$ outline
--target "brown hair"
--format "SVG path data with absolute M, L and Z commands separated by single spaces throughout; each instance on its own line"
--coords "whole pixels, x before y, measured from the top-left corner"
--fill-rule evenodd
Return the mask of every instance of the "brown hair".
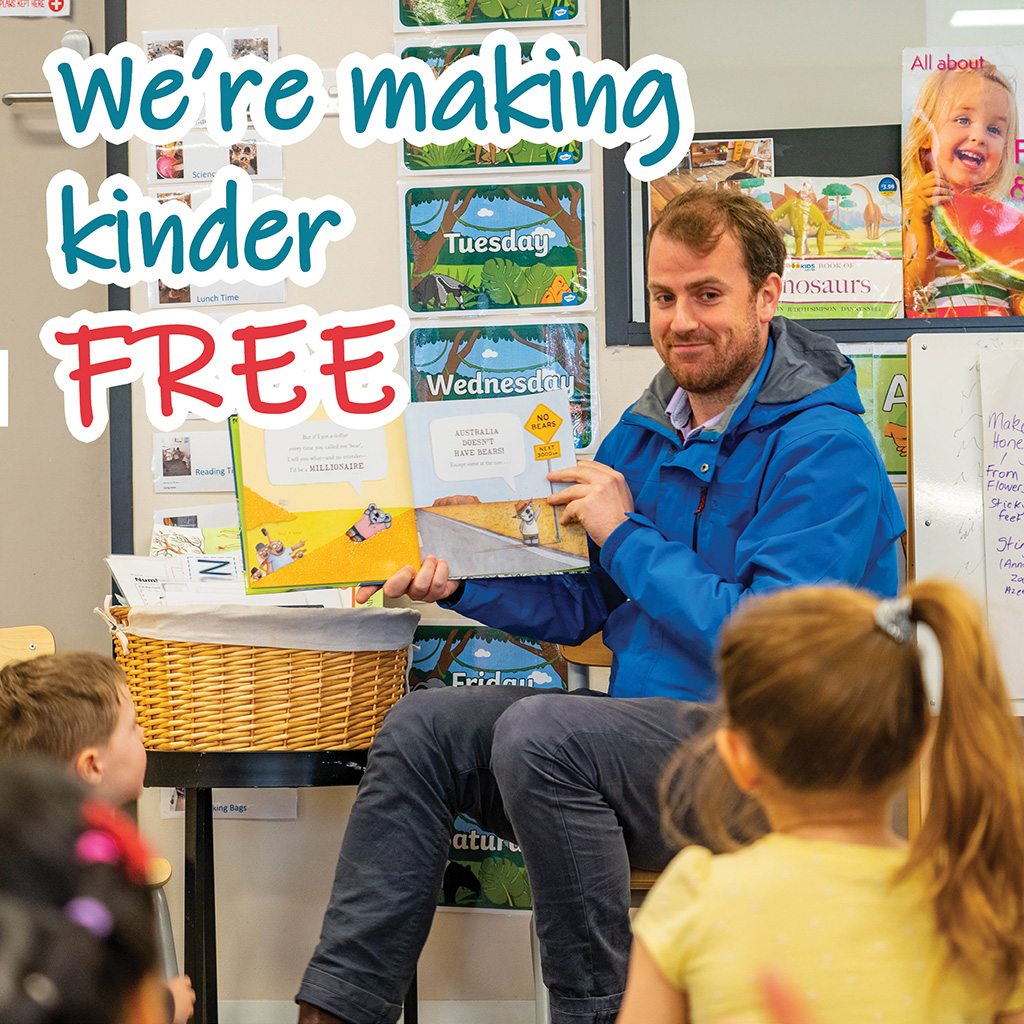
M 750 599 L 722 630 L 718 658 L 723 714 L 729 726 L 743 733 L 760 764 L 792 790 L 896 791 L 922 745 L 930 724 L 917 641 L 897 642 L 875 623 L 876 598 L 846 587 L 806 588 Z M 909 620 L 930 626 L 939 641 L 943 665 L 943 692 L 930 765 L 930 803 L 901 877 L 923 869 L 934 906 L 937 927 L 948 943 L 950 963 L 989 982 L 998 997 L 1009 993 L 1024 969 L 1024 744 L 1014 719 L 996 656 L 977 604 L 952 583 L 930 580 L 909 586 Z M 727 850 L 764 831 L 747 799 L 728 783 L 724 765 L 709 753 L 705 739 L 706 776 L 701 794 L 689 796 L 712 840 Z M 674 816 L 682 804 L 680 769 L 694 763 L 684 748 L 662 781 L 666 815 Z
M 1018 117 L 1014 84 L 993 64 L 984 60 L 980 69 L 945 69 L 933 71 L 923 83 L 916 100 L 902 150 L 902 186 L 904 196 L 908 196 L 916 184 L 928 172 L 922 161 L 922 151 L 934 149 L 933 140 L 940 123 L 947 117 L 955 100 L 955 88 L 964 77 L 973 76 L 990 81 L 1003 88 L 1009 96 L 1009 117 L 1000 164 L 995 175 L 977 191 L 994 198 L 1003 195 L 1007 190 L 1014 176 L 1014 164 L 1009 155 L 1011 146 L 1018 133 Z
M 672 198 L 647 234 L 646 251 L 649 256 L 651 242 L 656 233 L 682 243 L 704 257 L 717 246 L 725 231 L 732 231 L 741 247 L 744 265 L 753 291 L 759 289 L 772 273 L 782 275 L 785 267 L 786 249 L 780 234 L 762 205 L 751 197 L 731 190 L 718 190 L 705 186 L 698 186 Z
M 125 674 L 113 659 L 89 652 L 66 652 L 9 664 L 0 670 L 0 756 L 35 752 L 53 757 L 68 766 L 84 747 L 102 745 L 109 741 L 117 725 L 121 696 L 127 686 Z

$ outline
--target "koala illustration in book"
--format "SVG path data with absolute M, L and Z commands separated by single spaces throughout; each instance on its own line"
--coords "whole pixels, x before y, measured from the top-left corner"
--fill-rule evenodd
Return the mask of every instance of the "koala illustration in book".
M 530 546 L 535 546 L 539 544 L 539 529 L 537 521 L 539 516 L 532 500 L 516 502 L 514 518 L 519 520 L 519 526 L 523 544 Z
M 391 515 L 380 510 L 374 503 L 370 503 L 364 511 L 363 516 L 346 532 L 346 536 L 354 542 L 360 543 L 382 531 L 390 528 L 392 519 Z

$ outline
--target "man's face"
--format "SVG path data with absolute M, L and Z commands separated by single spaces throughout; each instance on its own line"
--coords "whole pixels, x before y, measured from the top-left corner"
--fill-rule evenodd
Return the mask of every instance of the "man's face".
M 278 555 L 284 552 L 284 543 L 278 540 L 270 541 L 269 549 L 273 554 Z
M 766 347 L 769 323 L 779 299 L 780 279 L 774 274 L 754 293 L 742 260 L 740 244 L 731 231 L 725 231 L 715 248 L 703 257 L 684 244 L 656 232 L 651 241 L 648 260 L 651 335 L 655 348 L 679 385 L 690 394 L 702 396 L 724 409 L 747 377 L 758 366 Z

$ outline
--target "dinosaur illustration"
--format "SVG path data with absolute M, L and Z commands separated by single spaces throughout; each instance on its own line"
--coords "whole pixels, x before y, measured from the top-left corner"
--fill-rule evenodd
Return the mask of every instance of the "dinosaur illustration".
M 866 206 L 864 212 L 864 217 L 868 240 L 879 239 L 880 235 L 880 224 L 883 220 L 889 223 L 896 223 L 896 221 L 883 215 L 880 207 L 874 199 L 870 192 L 864 185 L 857 182 L 850 182 L 852 187 L 861 189 L 864 193 L 866 198 Z
M 807 253 L 807 235 L 814 234 L 817 239 L 817 250 L 819 257 L 825 254 L 825 239 L 828 234 L 834 234 L 848 239 L 848 233 L 834 224 L 828 217 L 827 209 L 828 197 L 817 199 L 808 182 L 798 192 L 786 184 L 784 194 L 770 193 L 774 209 L 770 217 L 777 223 L 785 219 L 792 229 L 794 236 L 794 258 L 801 260 Z

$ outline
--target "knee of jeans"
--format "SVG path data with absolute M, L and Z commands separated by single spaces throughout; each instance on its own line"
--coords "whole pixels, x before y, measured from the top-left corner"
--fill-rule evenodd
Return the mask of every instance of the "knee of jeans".
M 410 745 L 417 746 L 423 743 L 425 737 L 434 735 L 436 724 L 450 717 L 444 710 L 443 702 L 447 689 L 435 689 L 413 690 L 395 703 L 385 716 L 380 729 L 373 741 L 373 748 L 392 747 L 406 750 Z
M 530 768 L 550 764 L 553 756 L 561 749 L 571 732 L 570 724 L 563 721 L 562 710 L 566 702 L 557 695 L 538 695 L 517 702 L 509 707 L 497 721 L 492 741 L 491 760 L 492 771 L 502 788 L 527 774 Z

